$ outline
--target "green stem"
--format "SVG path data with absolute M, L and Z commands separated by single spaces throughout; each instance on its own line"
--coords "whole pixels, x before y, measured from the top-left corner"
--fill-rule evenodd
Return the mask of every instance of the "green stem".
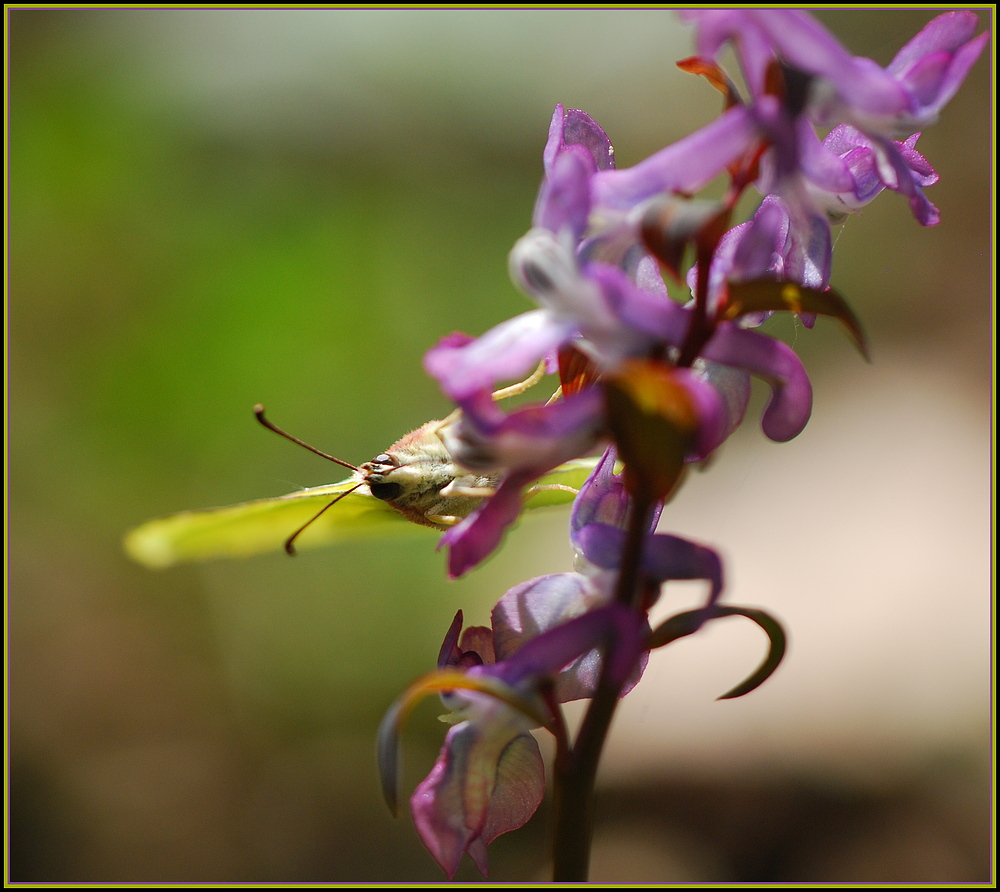
M 554 882 L 586 882 L 588 878 L 593 825 L 593 793 L 599 761 L 624 682 L 610 681 L 607 670 L 610 661 L 605 658 L 597 689 L 585 716 L 572 751 L 557 759 L 554 768 L 555 806 L 554 853 Z M 640 572 L 642 550 L 653 504 L 651 499 L 635 497 L 616 592 L 617 601 L 638 610 L 641 597 Z

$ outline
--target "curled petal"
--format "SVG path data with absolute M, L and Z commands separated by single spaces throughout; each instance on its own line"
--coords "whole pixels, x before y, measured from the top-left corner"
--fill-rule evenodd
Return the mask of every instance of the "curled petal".
M 800 433 L 811 415 L 812 391 L 808 376 L 794 351 L 784 343 L 753 331 L 738 328 L 733 323 L 721 323 L 704 349 L 703 357 L 743 369 L 771 384 L 772 396 L 762 416 L 762 429 L 770 439 L 780 442 L 790 440 Z
M 664 622 L 653 631 L 650 638 L 650 648 L 658 648 L 694 633 L 710 620 L 735 615 L 749 618 L 764 630 L 769 640 L 769 651 L 761 665 L 746 679 L 716 699 L 732 699 L 749 693 L 769 678 L 783 659 L 787 641 L 783 628 L 777 620 L 765 611 L 750 608 L 717 605 L 677 614 Z
M 705 579 L 710 583 L 710 594 L 707 605 L 713 605 L 720 595 L 723 587 L 723 569 L 722 562 L 717 552 L 710 548 L 670 534 L 656 534 L 648 539 L 643 558 L 643 567 L 650 576 L 661 581 Z
M 706 579 L 710 584 L 710 596 L 707 604 L 712 605 L 718 599 L 723 587 L 723 571 L 721 559 L 713 549 L 673 535 L 658 533 L 647 537 L 644 548 L 642 565 L 645 573 L 656 582 L 662 583 L 673 580 Z M 615 570 L 619 565 L 625 542 L 625 531 L 607 525 L 594 523 L 582 529 L 579 537 L 589 559 L 595 565 Z
M 832 288 L 822 290 L 802 287 L 792 282 L 784 282 L 766 279 L 733 283 L 729 287 L 729 298 L 723 318 L 732 320 L 746 313 L 755 314 L 761 311 L 789 311 L 799 314 L 824 315 L 839 319 L 849 331 L 863 356 L 869 360 L 867 341 L 858 319 L 840 294 Z

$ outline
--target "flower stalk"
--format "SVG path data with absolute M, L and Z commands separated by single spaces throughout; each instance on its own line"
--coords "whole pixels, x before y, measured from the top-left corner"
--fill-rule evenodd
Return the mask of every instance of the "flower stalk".
M 601 755 L 621 693 L 621 686 L 612 679 L 609 672 L 602 671 L 594 696 L 586 712 L 571 752 L 557 756 L 554 775 L 555 816 L 553 834 L 553 882 L 584 882 L 588 880 L 593 829 L 594 787 Z M 652 499 L 637 499 L 634 504 L 627 532 L 626 544 L 615 597 L 616 601 L 632 610 L 639 610 L 641 598 L 640 573 L 642 550 L 654 504 Z

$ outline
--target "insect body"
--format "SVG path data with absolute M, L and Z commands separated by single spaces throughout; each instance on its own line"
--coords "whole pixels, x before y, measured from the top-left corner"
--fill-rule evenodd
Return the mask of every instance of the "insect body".
M 356 473 L 372 496 L 385 502 L 409 520 L 418 524 L 444 530 L 473 511 L 499 482 L 501 472 L 485 475 L 470 474 L 457 465 L 441 440 L 440 433 L 451 418 L 440 421 L 431 421 L 402 438 L 387 452 L 360 466 Z
M 443 531 L 471 513 L 494 489 L 502 473 L 472 474 L 456 464 L 439 435 L 457 416 L 426 423 L 371 460 L 357 467 L 319 451 L 286 433 L 264 418 L 262 406 L 255 408 L 259 421 L 270 429 L 353 471 L 351 477 L 339 483 L 308 488 L 280 497 L 262 499 L 227 507 L 185 512 L 147 522 L 126 534 L 123 547 L 130 557 L 151 568 L 163 568 L 177 563 L 223 557 L 240 557 L 274 550 L 312 547 L 342 540 L 430 527 Z M 532 507 L 570 502 L 594 465 L 594 460 L 582 459 L 561 466 L 539 481 L 526 505 Z

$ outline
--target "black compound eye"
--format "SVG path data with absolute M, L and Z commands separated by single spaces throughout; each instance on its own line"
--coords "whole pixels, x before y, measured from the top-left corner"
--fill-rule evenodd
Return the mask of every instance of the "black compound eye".
M 372 460 L 371 464 L 382 465 L 390 465 L 394 467 L 399 467 L 399 462 L 395 457 L 387 453 L 383 453 L 378 455 Z
M 369 483 L 369 488 L 373 496 L 384 501 L 391 501 L 399 497 L 402 492 L 402 486 L 394 482 L 383 482 L 379 483 Z

